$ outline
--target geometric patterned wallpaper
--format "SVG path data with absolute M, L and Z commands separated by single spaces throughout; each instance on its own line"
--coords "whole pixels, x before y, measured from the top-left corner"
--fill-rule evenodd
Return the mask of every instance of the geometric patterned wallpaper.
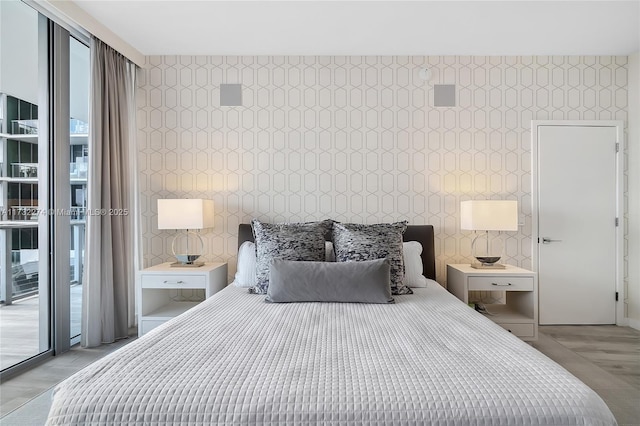
M 137 108 L 142 245 L 144 267 L 170 260 L 172 232 L 157 230 L 157 198 L 212 198 L 215 203 L 215 227 L 204 232 L 206 260 L 228 260 L 230 278 L 235 272 L 238 224 L 257 218 L 267 221 L 304 221 L 329 218 L 341 221 L 370 223 L 406 220 L 413 224 L 435 225 L 438 281 L 444 282 L 444 264 L 469 261 L 471 233 L 459 230 L 459 204 L 461 200 L 490 198 L 519 200 L 520 231 L 507 233 L 507 263 L 531 268 L 531 157 L 530 122 L 534 119 L 580 119 L 627 120 L 627 56 L 585 56 L 472 57 L 468 56 L 247 56 L 150 56 L 140 74 Z M 456 84 L 456 107 L 433 107 L 433 84 Z M 220 107 L 219 85 L 241 83 L 243 106 Z M 422 68 L 428 68 L 432 75 L 428 82 L 419 77 Z

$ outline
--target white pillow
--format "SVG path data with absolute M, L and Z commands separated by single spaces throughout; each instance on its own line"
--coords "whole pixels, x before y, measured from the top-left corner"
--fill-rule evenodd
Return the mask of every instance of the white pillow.
M 423 264 L 420 256 L 423 250 L 422 245 L 416 241 L 403 242 L 403 256 L 405 271 L 405 275 L 403 280 L 403 284 L 409 287 L 417 288 L 420 287 L 427 287 L 427 279 L 423 275 Z
M 238 259 L 237 270 L 234 281 L 234 285 L 238 287 L 252 287 L 256 285 L 256 260 L 255 243 L 246 240 L 240 247 L 238 251 Z
M 250 241 L 245 241 L 240 247 L 238 251 L 238 259 L 237 270 L 233 284 L 238 287 L 251 287 L 255 286 L 257 281 L 256 276 L 256 258 L 255 243 Z M 335 255 L 332 243 L 327 241 L 325 244 L 325 261 L 335 261 Z

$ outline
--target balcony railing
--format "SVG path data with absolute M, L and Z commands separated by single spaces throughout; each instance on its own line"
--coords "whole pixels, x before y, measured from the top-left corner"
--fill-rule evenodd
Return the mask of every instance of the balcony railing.
M 86 179 L 87 177 L 88 163 L 85 161 L 78 161 L 70 163 L 70 177 L 77 179 Z
M 11 277 L 11 296 L 10 300 L 13 302 L 18 300 L 38 293 L 39 279 L 39 267 L 38 250 L 26 250 L 12 250 Z M 81 279 L 78 275 L 80 271 L 76 271 L 75 252 L 71 250 L 70 274 L 71 280 L 71 284 L 77 284 L 81 283 Z M 0 303 L 5 303 L 4 298 L 0 296 Z M 85 256 L 82 252 L 81 256 Z
M 38 120 L 37 119 L 33 120 L 11 120 L 11 134 L 27 134 L 34 135 L 38 133 Z
M 18 135 L 26 134 L 27 135 L 38 135 L 38 119 L 29 119 L 27 120 L 11 120 L 11 134 Z M 69 124 L 69 130 L 70 134 L 87 134 L 89 129 L 88 123 L 77 119 L 70 119 Z
M 38 176 L 38 163 L 11 163 L 11 177 L 22 177 L 27 178 L 34 177 L 34 178 Z
M 10 170 L 11 172 L 10 177 L 17 178 L 38 178 L 38 163 L 10 163 Z M 69 163 L 70 167 L 70 179 L 86 179 L 87 177 L 88 164 L 84 158 L 78 158 L 79 161 Z M 0 163 L 0 173 L 3 166 L 3 163 Z

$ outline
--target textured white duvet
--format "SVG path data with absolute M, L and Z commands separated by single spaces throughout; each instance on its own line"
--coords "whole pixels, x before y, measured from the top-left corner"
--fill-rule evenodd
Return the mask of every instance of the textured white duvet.
M 263 296 L 247 294 L 246 289 L 229 287 L 194 308 L 74 375 L 56 388 L 48 425 L 123 424 L 373 424 L 494 425 L 610 425 L 616 422 L 603 401 L 588 387 L 551 360 L 457 300 L 433 281 L 426 289 L 414 289 L 415 295 L 396 296 L 396 305 L 318 303 L 266 304 Z

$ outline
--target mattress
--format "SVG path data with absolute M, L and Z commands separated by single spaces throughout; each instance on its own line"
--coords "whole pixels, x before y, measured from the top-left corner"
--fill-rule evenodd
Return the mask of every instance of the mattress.
M 395 305 L 320 303 L 268 304 L 264 297 L 230 286 L 178 317 L 79 372 L 56 387 L 47 425 L 279 424 L 470 425 L 614 425 L 615 419 L 598 395 L 556 363 L 456 299 L 432 280 L 427 288 L 414 289 L 414 295 L 397 296 Z

